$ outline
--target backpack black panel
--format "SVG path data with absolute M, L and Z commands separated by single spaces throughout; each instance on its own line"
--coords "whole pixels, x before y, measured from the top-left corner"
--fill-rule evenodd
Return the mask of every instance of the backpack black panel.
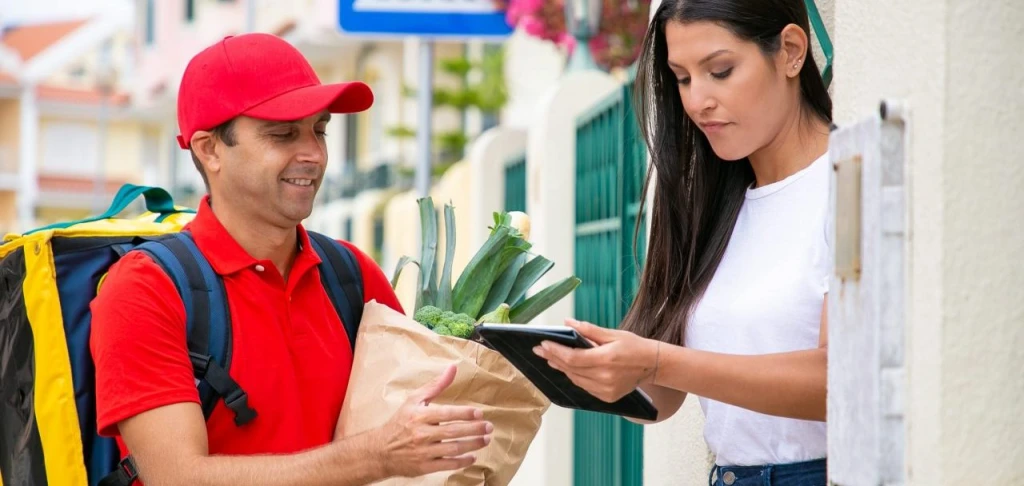
M 0 260 L 0 478 L 5 486 L 34 486 L 47 484 L 43 449 L 34 412 L 35 357 L 32 330 L 27 315 L 22 288 L 25 276 L 25 261 L 23 249 L 18 249 Z

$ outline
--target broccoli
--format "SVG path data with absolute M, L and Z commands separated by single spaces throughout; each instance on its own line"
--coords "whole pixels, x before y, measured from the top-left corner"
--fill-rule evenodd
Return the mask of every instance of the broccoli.
M 438 324 L 448 329 L 454 337 L 469 338 L 474 330 L 475 325 L 475 321 L 470 315 L 445 312 Z
M 439 335 L 449 336 L 453 335 L 451 330 L 447 326 L 443 325 L 438 325 L 433 328 L 433 331 Z
M 444 312 L 439 308 L 432 306 L 423 306 L 414 313 L 414 320 L 431 329 L 438 325 Z
M 469 339 L 472 335 L 475 329 L 474 325 L 463 322 L 453 322 L 449 328 L 454 336 L 459 337 L 465 339 Z

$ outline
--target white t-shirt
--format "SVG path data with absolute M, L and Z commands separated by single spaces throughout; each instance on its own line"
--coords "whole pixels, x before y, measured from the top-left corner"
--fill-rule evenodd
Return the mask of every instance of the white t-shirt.
M 698 304 L 685 332 L 685 346 L 695 349 L 732 354 L 766 354 L 811 349 L 818 347 L 822 304 L 827 291 L 832 259 L 828 245 L 830 166 L 826 153 L 809 166 L 779 182 L 748 190 L 725 254 L 704 296 Z M 720 465 L 753 465 L 790 463 L 823 458 L 827 454 L 826 423 L 770 416 L 701 397 L 700 402 L 706 418 L 705 439 Z

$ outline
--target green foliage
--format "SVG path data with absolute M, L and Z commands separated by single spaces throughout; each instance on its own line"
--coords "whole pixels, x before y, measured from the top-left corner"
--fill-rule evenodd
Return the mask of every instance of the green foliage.
M 392 127 L 387 130 L 387 135 L 399 139 L 404 139 L 415 138 L 417 132 L 412 128 L 405 125 L 400 125 Z

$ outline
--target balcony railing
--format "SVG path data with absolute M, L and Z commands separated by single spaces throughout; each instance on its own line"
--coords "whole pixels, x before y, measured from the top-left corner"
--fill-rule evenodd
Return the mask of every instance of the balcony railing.
M 413 187 L 413 176 L 411 171 L 407 171 L 396 165 L 385 163 L 368 170 L 348 172 L 339 177 L 325 179 L 320 191 L 325 203 L 337 199 L 349 199 L 354 198 L 364 191 L 388 189 L 407 190 Z

